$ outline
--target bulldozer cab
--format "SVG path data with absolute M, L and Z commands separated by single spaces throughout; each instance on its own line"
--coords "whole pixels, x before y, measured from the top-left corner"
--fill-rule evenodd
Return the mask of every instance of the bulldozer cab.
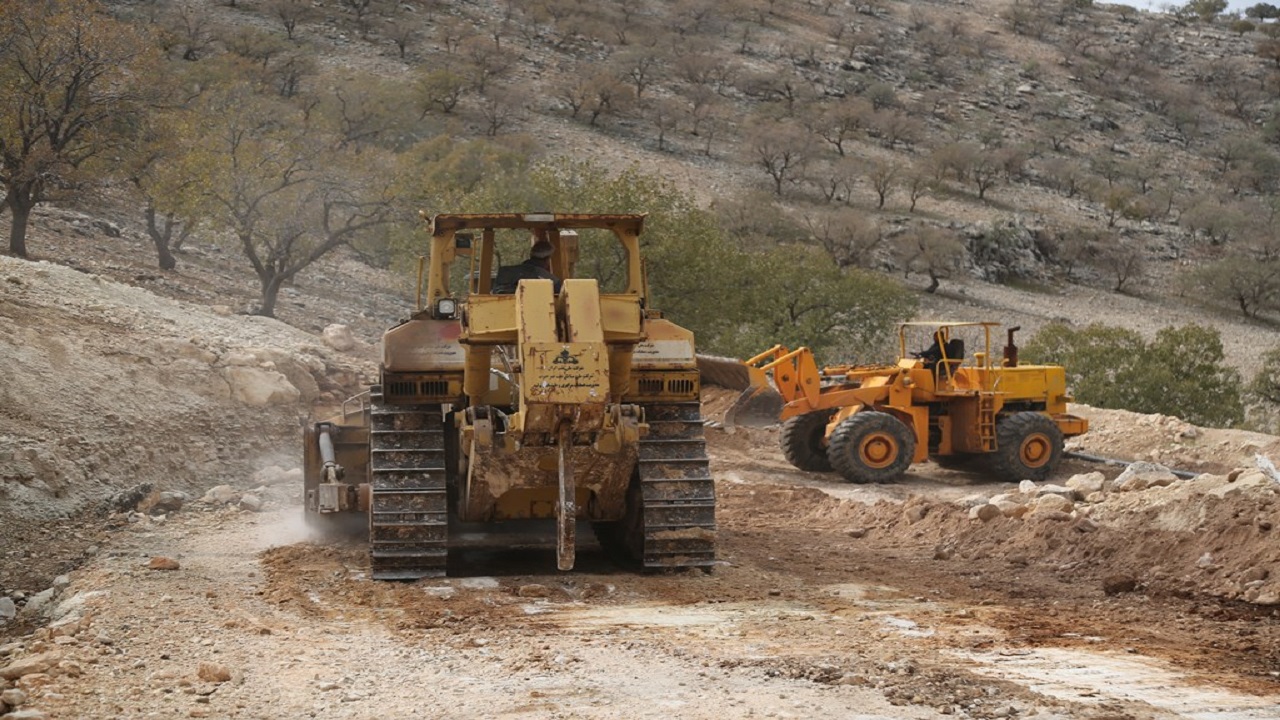
M 437 307 L 443 301 L 445 311 L 455 307 L 455 303 L 473 295 L 511 294 L 519 280 L 548 277 L 528 268 L 531 249 L 550 246 L 548 271 L 558 281 L 584 277 L 598 281 L 601 293 L 634 297 L 643 302 L 646 290 L 638 240 L 646 215 L 588 215 L 537 213 L 518 214 L 440 214 L 431 219 L 431 248 L 420 269 L 418 310 L 438 316 Z

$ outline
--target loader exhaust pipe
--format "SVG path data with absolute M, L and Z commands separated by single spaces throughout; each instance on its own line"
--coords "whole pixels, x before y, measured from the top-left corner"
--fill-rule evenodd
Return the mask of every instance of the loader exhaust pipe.
M 1004 359 L 1004 366 L 1012 368 L 1018 366 L 1018 348 L 1014 340 L 1014 333 L 1021 329 L 1019 325 L 1007 329 L 1007 343 L 1004 349 L 1003 355 Z

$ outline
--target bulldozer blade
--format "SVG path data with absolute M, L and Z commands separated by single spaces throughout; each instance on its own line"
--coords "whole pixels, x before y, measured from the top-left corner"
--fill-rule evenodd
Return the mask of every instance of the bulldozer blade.
M 777 423 L 779 414 L 785 402 L 781 395 L 771 386 L 764 372 L 735 359 L 699 354 L 696 358 L 702 383 L 741 391 L 740 395 L 724 415 L 724 428 L 731 433 L 735 426 L 756 427 L 766 427 Z
M 752 383 L 751 373 L 747 365 L 737 359 L 698 354 L 696 360 L 700 378 L 703 384 L 710 384 L 737 390 L 745 390 L 751 387 Z
M 785 403 L 781 395 L 769 387 L 750 387 L 743 391 L 732 406 L 725 413 L 724 424 L 727 429 L 738 426 L 751 427 L 767 427 L 778 423 L 780 411 Z

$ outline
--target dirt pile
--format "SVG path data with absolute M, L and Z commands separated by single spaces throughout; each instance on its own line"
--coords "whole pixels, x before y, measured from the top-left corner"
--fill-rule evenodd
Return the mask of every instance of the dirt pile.
M 57 265 L 0 258 L 0 365 L 7 369 L 0 390 L 0 521 L 7 531 L 0 535 L 0 587 L 26 587 L 21 576 L 39 571 L 42 556 L 57 549 L 26 546 L 38 526 L 82 512 L 111 506 L 110 499 L 121 491 L 176 490 L 198 495 L 211 485 L 238 482 L 278 454 L 293 465 L 299 420 L 316 404 L 346 398 L 374 368 L 367 345 L 343 355 L 326 346 L 321 339 L 272 319 L 235 315 L 161 297 L 144 290 Z

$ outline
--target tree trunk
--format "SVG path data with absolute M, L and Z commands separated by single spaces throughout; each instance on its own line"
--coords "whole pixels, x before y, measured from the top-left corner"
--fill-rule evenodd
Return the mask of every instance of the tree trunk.
M 11 214 L 9 250 L 13 256 L 21 258 L 28 258 L 27 248 L 25 243 L 29 218 L 33 204 L 21 202 L 13 193 L 9 198 L 9 206 Z
M 272 275 L 261 277 L 262 292 L 261 305 L 253 314 L 268 317 L 275 317 L 274 313 L 277 302 L 279 292 L 285 279 L 279 275 L 272 273 Z
M 145 211 L 148 232 L 157 251 L 159 268 L 168 271 L 176 269 L 176 260 L 173 255 L 170 248 L 173 226 L 172 216 L 167 216 L 163 230 L 158 226 L 156 220 L 156 210 L 152 207 L 148 207 Z

